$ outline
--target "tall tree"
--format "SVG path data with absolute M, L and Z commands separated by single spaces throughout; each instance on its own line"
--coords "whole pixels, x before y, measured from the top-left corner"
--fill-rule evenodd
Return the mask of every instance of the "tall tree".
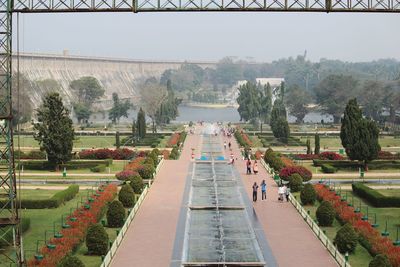
M 121 117 L 128 117 L 128 110 L 133 107 L 129 100 L 121 101 L 120 100 L 118 95 L 115 91 L 112 95 L 113 101 L 113 106 L 109 112 L 109 118 L 115 125 L 115 123 L 119 124 L 119 121 Z
M 239 87 L 239 94 L 237 99 L 237 103 L 239 104 L 238 110 L 241 120 L 248 121 L 254 119 L 258 119 L 260 116 L 260 112 L 261 108 L 260 103 L 260 92 L 258 89 L 256 84 L 249 82 Z
M 32 105 L 31 92 L 37 91 L 37 85 L 33 82 L 28 79 L 25 75 L 21 74 L 12 76 L 12 89 L 14 96 L 12 100 L 13 125 L 15 126 L 19 123 L 24 123 L 29 122 L 32 116 L 33 109 Z M 18 89 L 18 82 L 19 84 L 19 92 L 17 95 Z M 19 81 L 17 80 L 19 75 Z
M 84 122 L 84 123 L 88 121 L 92 112 L 89 107 L 81 103 L 76 103 L 72 106 L 74 107 L 74 112 L 78 121 L 78 123 Z
M 145 113 L 143 109 L 141 107 L 137 115 L 137 125 L 138 137 L 140 138 L 144 138 L 146 134 L 146 124 Z
M 316 95 L 316 99 L 318 103 L 321 107 L 324 112 L 333 116 L 334 120 L 334 123 L 339 123 L 344 110 L 346 104 L 349 99 L 357 95 L 357 81 L 352 76 L 340 75 L 330 75 L 322 80 L 314 89 Z
M 295 85 L 290 88 L 287 95 L 286 102 L 286 103 L 288 107 L 289 111 L 290 114 L 296 117 L 296 122 L 298 123 L 302 123 L 306 114 L 310 111 L 308 107 L 308 104 L 310 104 L 312 99 L 310 93 L 309 93 L 303 89 L 296 85 Z
M 133 119 L 132 124 L 131 131 L 132 135 L 132 139 L 135 140 L 137 136 L 137 127 L 135 119 Z
M 287 143 L 290 135 L 290 131 L 289 126 L 287 120 L 287 114 L 286 109 L 282 100 L 280 99 L 276 99 L 278 100 L 275 100 L 273 108 L 272 108 L 270 125 L 274 136 L 282 141 L 282 142 Z
M 307 139 L 306 142 L 306 146 L 307 150 L 306 154 L 312 154 L 311 147 L 310 139 Z
M 261 96 L 260 97 L 261 101 L 260 106 L 260 113 L 261 121 L 264 123 L 269 123 L 270 119 L 271 112 L 272 108 L 272 91 L 271 87 L 269 83 L 266 84 L 268 85 L 264 85 L 263 92 L 261 92 Z
M 162 103 L 160 107 L 157 111 L 155 116 L 157 125 L 158 124 L 166 124 L 170 123 L 170 121 L 175 119 L 178 115 L 178 107 L 182 100 L 176 97 L 172 88 L 172 84 L 170 80 L 168 80 L 167 83 L 167 96 L 165 100 Z
M 314 154 L 318 155 L 320 152 L 320 138 L 319 134 L 316 133 L 315 136 L 315 147 Z
M 366 119 L 362 117 L 361 111 L 357 103 L 356 99 L 351 99 L 347 104 L 342 122 L 340 137 L 341 137 L 343 147 L 344 147 L 348 156 L 351 160 L 357 160 L 363 162 L 365 170 L 368 171 L 368 162 L 377 158 L 380 147 L 378 140 L 379 134 L 379 130 L 375 122 L 371 121 L 370 119 Z
M 140 91 L 141 99 L 141 103 L 143 108 L 146 112 L 147 116 L 151 117 L 152 123 L 152 133 L 156 132 L 156 118 L 157 112 L 160 108 L 163 102 L 167 99 L 168 93 L 165 86 L 152 82 L 148 82 L 143 85 Z
M 376 121 L 380 121 L 384 106 L 384 101 L 385 97 L 384 90 L 385 83 L 378 81 L 365 81 L 361 88 L 360 98 L 360 102 L 363 108 L 363 112 L 367 117 L 372 119 Z
M 48 162 L 58 169 L 59 164 L 65 163 L 71 159 L 71 154 L 73 146 L 74 132 L 72 121 L 69 116 L 69 111 L 64 106 L 61 98 L 58 93 L 49 93 L 44 97 L 42 105 L 37 109 L 37 118 L 38 122 L 33 124 L 35 132 L 34 138 L 39 142 L 41 149 L 45 150 L 48 156 Z
M 70 88 L 75 91 L 77 92 L 77 102 L 85 105 L 89 107 L 91 107 L 95 100 L 96 100 L 103 96 L 105 92 L 105 89 L 101 86 L 99 82 L 96 78 L 89 76 L 85 76 L 71 82 L 70 84 Z

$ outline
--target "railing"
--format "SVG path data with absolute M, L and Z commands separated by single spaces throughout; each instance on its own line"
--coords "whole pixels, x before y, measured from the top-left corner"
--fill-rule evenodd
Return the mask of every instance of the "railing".
M 120 230 L 117 236 L 107 254 L 104 258 L 102 263 L 99 267 L 107 267 L 111 264 L 112 260 L 116 253 L 129 227 L 145 198 L 150 188 L 152 183 L 150 181 L 149 184 L 145 186 L 145 187 L 132 210 L 130 212 L 124 224 Z M 164 162 L 164 161 L 163 157 L 161 159 L 158 165 L 157 165 L 154 177 L 159 171 Z
M 340 267 L 351 267 L 350 263 L 346 259 L 337 249 L 335 245 L 332 242 L 325 234 L 318 225 L 303 207 L 291 193 L 289 195 L 289 200 L 312 230 L 321 242 L 326 248 L 336 261 Z M 271 167 L 261 158 L 261 163 L 264 168 L 274 177 L 277 175 Z M 276 183 L 280 180 L 274 179 Z

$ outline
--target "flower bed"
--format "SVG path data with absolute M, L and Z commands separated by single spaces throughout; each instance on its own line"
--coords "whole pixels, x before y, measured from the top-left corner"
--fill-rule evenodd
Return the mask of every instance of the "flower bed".
M 136 153 L 132 150 L 124 148 L 120 149 L 116 149 L 114 150 L 108 149 L 94 149 L 84 150 L 80 152 L 79 153 L 79 158 L 82 159 L 106 159 L 125 160 L 130 159 L 134 157 Z
M 344 158 L 344 157 L 334 152 L 323 152 L 319 154 L 296 154 L 292 155 L 293 158 L 297 160 L 312 160 L 316 159 L 327 160 L 343 160 Z
M 308 160 L 319 159 L 319 155 L 317 154 L 293 154 L 292 157 L 296 160 Z
M 283 156 L 280 157 L 282 161 L 286 167 L 293 167 L 297 165 L 289 158 L 284 156 Z
M 400 159 L 400 155 L 399 153 L 395 154 L 390 153 L 392 152 L 386 151 L 379 151 L 378 154 L 378 159 L 387 160 L 393 160 Z
M 179 133 L 173 133 L 169 139 L 167 143 L 167 147 L 172 147 L 176 145 L 177 145 L 178 141 L 179 141 L 180 135 Z
M 128 170 L 137 172 L 138 170 L 144 162 L 145 161 L 145 157 L 137 157 L 128 164 L 125 166 L 124 171 Z
M 328 187 L 318 183 L 315 187 L 318 198 L 321 200 L 329 201 L 333 206 L 340 221 L 344 223 L 351 223 L 355 230 L 360 236 L 360 243 L 369 251 L 371 255 L 383 254 L 387 256 L 394 267 L 400 267 L 400 247 L 396 247 L 389 238 L 381 236 L 377 229 L 373 228 L 371 224 L 367 221 L 362 220 L 362 213 L 355 213 L 353 207 L 348 206 L 347 201 L 342 201 L 340 196 L 336 195 L 335 191 L 330 191 Z
M 304 182 L 311 180 L 312 176 L 312 174 L 307 168 L 300 166 L 291 166 L 281 169 L 281 170 L 279 174 L 280 178 L 284 180 L 289 181 L 290 176 L 296 173 L 300 175 L 302 178 Z
M 66 222 L 69 226 L 69 228 L 64 228 L 59 231 L 59 236 L 50 239 L 47 244 L 55 245 L 55 247 L 51 248 L 44 246 L 40 249 L 40 253 L 43 257 L 43 260 L 30 259 L 27 264 L 29 266 L 43 266 L 50 267 L 57 266 L 61 259 L 74 250 L 85 238 L 86 231 L 90 224 L 97 223 L 104 214 L 106 203 L 115 198 L 115 194 L 117 193 L 117 185 L 108 184 L 99 187 L 99 190 L 94 195 L 90 197 L 93 201 L 87 203 L 74 211 L 71 215 L 66 218 Z

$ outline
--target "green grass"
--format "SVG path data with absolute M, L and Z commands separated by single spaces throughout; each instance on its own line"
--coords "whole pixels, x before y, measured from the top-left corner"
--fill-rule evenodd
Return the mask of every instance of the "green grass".
M 115 137 L 113 136 L 76 136 L 76 140 L 74 140 L 74 148 L 113 148 L 115 143 Z M 20 136 L 19 139 L 19 145 L 22 147 L 29 147 L 37 149 L 39 149 L 39 145 L 37 141 L 32 137 L 34 136 Z M 18 136 L 14 136 L 14 143 L 17 148 L 18 142 Z
M 25 209 L 21 210 L 22 217 L 29 217 L 31 220 L 31 225 L 29 230 L 23 235 L 25 255 L 28 260 L 35 254 L 37 240 L 43 240 L 44 240 L 44 234 L 46 230 L 49 231 L 47 237 L 49 239 L 52 235 L 53 227 L 53 223 L 56 222 L 56 231 L 60 229 L 62 215 L 68 215 L 70 211 L 76 209 L 77 205 L 81 201 L 81 197 L 86 197 L 88 190 L 81 190 L 74 199 L 70 200 L 66 204 L 59 207 L 55 209 Z M 40 248 L 45 242 L 40 241 L 39 246 Z
M 339 136 L 335 136 L 325 137 L 322 135 L 320 135 L 320 145 L 322 150 L 325 146 L 327 149 L 338 148 L 342 148 L 341 140 Z M 400 145 L 400 138 L 395 138 L 392 136 L 382 136 L 379 138 L 379 142 L 382 148 L 389 147 L 399 147 Z M 314 135 L 310 135 L 309 137 L 311 144 L 312 147 L 314 147 Z M 301 141 L 305 143 L 307 139 L 307 136 L 303 136 L 299 139 L 301 139 Z
M 354 253 L 349 255 L 349 259 L 351 266 L 356 267 L 361 267 L 368 266 L 373 257 L 372 257 L 366 249 L 359 244 L 358 244 L 356 249 Z M 335 219 L 333 225 L 330 227 L 319 227 L 323 230 L 324 230 L 328 238 L 333 242 L 337 232 L 341 226 L 339 222 Z M 304 206 L 305 210 L 310 211 L 310 215 L 313 219 L 317 219 L 316 218 L 315 212 L 319 205 L 319 204 L 318 200 L 313 206 L 309 205 L 308 206 Z M 299 195 L 301 195 L 299 193 L 295 193 L 292 195 L 294 195 L 299 199 L 300 199 Z
M 396 196 L 396 197 L 400 196 L 400 189 L 379 189 L 381 190 L 377 190 L 377 191 L 386 196 Z
M 20 194 L 21 199 L 46 199 L 50 198 L 55 194 L 62 190 L 55 190 L 37 189 L 24 189 L 17 192 Z

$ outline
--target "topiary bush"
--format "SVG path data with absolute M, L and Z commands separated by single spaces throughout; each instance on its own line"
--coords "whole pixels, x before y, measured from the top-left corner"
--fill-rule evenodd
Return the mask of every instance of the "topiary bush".
M 144 186 L 142 177 L 140 175 L 136 175 L 129 179 L 129 183 L 135 194 L 141 194 Z
M 325 173 L 335 173 L 337 172 L 337 168 L 334 167 L 329 164 L 323 164 L 322 163 L 321 168 L 324 174 Z
M 117 200 L 115 200 L 108 205 L 108 209 L 106 214 L 108 225 L 108 227 L 122 227 L 124 223 L 125 215 L 125 210 L 122 203 Z
M 335 211 L 331 203 L 327 201 L 323 201 L 319 206 L 316 211 L 316 214 L 317 220 L 320 226 L 332 226 L 335 216 Z
M 108 250 L 109 237 L 103 226 L 100 224 L 93 224 L 88 228 L 86 236 L 86 245 L 88 250 L 88 254 L 91 255 L 106 255 Z
M 124 181 L 129 180 L 136 175 L 137 175 L 137 172 L 136 172 L 132 170 L 125 170 L 120 172 L 119 172 L 115 175 L 118 180 Z
M 369 267 L 392 267 L 392 266 L 387 256 L 382 254 L 378 254 L 373 258 L 369 264 Z
M 144 179 L 152 179 L 154 174 L 155 170 L 154 166 L 153 166 L 149 164 L 144 164 L 138 168 L 138 172 L 140 176 Z
M 347 223 L 339 229 L 334 239 L 334 243 L 337 247 L 339 251 L 339 252 L 343 253 L 350 252 L 348 253 L 354 252 L 358 242 L 358 236 L 351 224 Z
M 118 200 L 122 203 L 124 207 L 129 208 L 129 207 L 133 207 L 135 203 L 135 199 L 134 192 L 132 188 L 129 184 L 124 184 L 118 194 Z
M 57 266 L 58 267 L 85 267 L 84 263 L 77 257 L 76 256 L 68 255 L 64 257 Z
M 154 167 L 155 167 L 155 162 L 152 157 L 147 157 L 144 162 L 144 164 L 148 164 Z
M 305 184 L 303 188 L 300 193 L 300 198 L 303 205 L 314 204 L 314 203 L 316 200 L 316 195 L 317 195 L 313 185 L 311 184 Z
M 303 180 L 301 176 L 298 174 L 293 174 L 290 178 L 290 180 L 289 185 L 292 192 L 297 192 L 301 190 L 303 184 Z

